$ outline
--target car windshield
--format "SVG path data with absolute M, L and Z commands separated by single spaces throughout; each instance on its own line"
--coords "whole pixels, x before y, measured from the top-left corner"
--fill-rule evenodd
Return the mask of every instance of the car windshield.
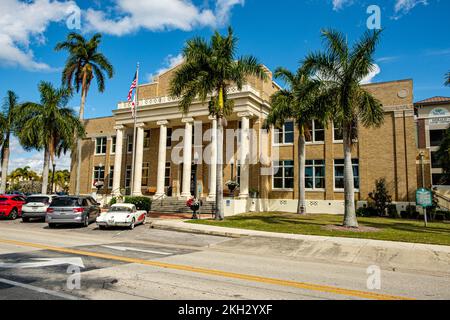
M 77 198 L 57 198 L 53 200 L 51 206 L 54 207 L 72 207 L 77 206 L 81 204 L 81 200 Z
M 112 207 L 110 210 L 110 212 L 132 212 L 132 209 L 128 207 L 119 207 L 115 206 L 117 207 Z
M 0 198 L 0 202 L 4 202 L 8 201 L 8 198 Z
M 48 204 L 49 202 L 49 198 L 47 197 L 29 197 L 26 199 L 26 203 L 41 203 Z

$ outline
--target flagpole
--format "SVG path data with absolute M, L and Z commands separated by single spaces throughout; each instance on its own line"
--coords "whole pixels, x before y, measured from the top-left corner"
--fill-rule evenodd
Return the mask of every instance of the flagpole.
M 135 192 L 134 188 L 135 172 L 136 150 L 136 133 L 137 127 L 136 129 L 137 121 L 137 116 L 139 100 L 138 92 L 139 86 L 139 71 L 140 65 L 138 61 L 137 65 L 136 80 L 136 91 L 135 98 L 134 113 L 134 117 L 133 138 L 132 159 L 132 166 L 131 189 L 130 187 L 131 192 L 131 196 L 133 196 Z

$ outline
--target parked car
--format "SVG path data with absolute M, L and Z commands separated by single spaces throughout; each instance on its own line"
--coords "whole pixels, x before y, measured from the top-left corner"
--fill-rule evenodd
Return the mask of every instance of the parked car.
M 119 227 L 127 227 L 133 230 L 135 226 L 141 224 L 145 224 L 147 212 L 143 210 L 137 210 L 135 204 L 120 204 L 116 204 L 112 205 L 108 212 L 102 213 L 97 219 L 97 224 L 101 230 L 106 228 L 118 226 Z
M 46 221 L 51 229 L 60 224 L 78 224 L 87 227 L 91 222 L 95 222 L 97 217 L 101 214 L 100 204 L 95 201 L 91 196 L 65 196 L 54 198 L 47 210 Z
M 25 203 L 22 207 L 22 219 L 24 223 L 29 222 L 33 218 L 39 218 L 45 222 L 47 210 L 55 197 L 54 195 L 32 195 L 27 198 Z
M 22 216 L 22 207 L 25 203 L 25 197 L 18 195 L 1 195 L 0 198 L 0 218 L 7 218 L 11 220 L 14 220 Z

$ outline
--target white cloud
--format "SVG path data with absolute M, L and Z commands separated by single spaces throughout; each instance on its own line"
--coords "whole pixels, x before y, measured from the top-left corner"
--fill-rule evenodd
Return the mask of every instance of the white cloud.
M 165 58 L 164 63 L 164 67 L 161 68 L 154 73 L 150 74 L 147 75 L 147 81 L 152 82 L 154 81 L 154 78 L 160 75 L 178 65 L 182 63 L 183 61 L 183 56 L 184 55 L 181 54 L 174 56 L 173 55 L 169 55 Z
M 1 0 L 0 5 L 1 18 L 0 21 L 0 64 L 5 65 L 19 66 L 32 71 L 47 71 L 51 70 L 50 66 L 45 63 L 37 61 L 30 47 L 33 41 L 41 45 L 45 43 L 44 33 L 51 22 L 62 22 L 78 5 L 73 1 L 37 0 L 24 2 L 17 0 Z
M 143 29 L 155 31 L 155 30 L 178 29 L 185 31 L 190 31 L 195 27 L 210 26 L 214 27 L 227 22 L 232 7 L 239 4 L 243 5 L 245 0 L 216 0 L 215 5 L 215 11 L 197 6 L 188 0 L 149 0 L 145 1 L 127 0 L 114 0 L 115 4 L 113 8 L 103 8 L 103 10 L 88 9 L 86 12 L 86 20 L 88 24 L 88 29 L 118 36 L 125 35 Z
M 415 7 L 420 4 L 424 5 L 428 5 L 428 4 L 427 0 L 396 0 L 395 7 L 395 13 L 398 14 L 398 13 L 405 14 L 407 13 Z
M 361 80 L 361 84 L 367 84 L 372 83 L 373 79 L 379 74 L 381 73 L 381 69 L 380 69 L 379 65 L 375 64 L 373 64 L 373 67 L 370 73 L 365 77 Z
M 337 11 L 341 9 L 345 6 L 347 5 L 351 5 L 353 2 L 353 0 L 333 0 L 332 2 L 333 6 L 333 10 Z

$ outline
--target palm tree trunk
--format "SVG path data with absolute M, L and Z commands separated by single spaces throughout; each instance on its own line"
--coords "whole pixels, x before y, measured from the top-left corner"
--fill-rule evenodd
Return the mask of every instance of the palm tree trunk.
M 48 192 L 49 173 L 50 153 L 48 149 L 48 147 L 45 148 L 44 156 L 44 160 L 42 180 L 42 194 L 46 195 Z
M 302 215 L 306 214 L 306 197 L 305 174 L 306 152 L 306 141 L 303 126 L 299 135 L 298 142 L 298 159 L 299 163 L 298 172 L 298 181 L 299 195 L 297 213 Z
M 81 145 L 82 141 L 81 139 L 77 139 L 77 162 L 76 179 L 76 183 L 75 181 L 76 187 L 76 192 L 75 190 L 76 195 L 80 195 L 80 185 L 81 167 L 82 147 Z M 86 98 L 87 93 L 85 89 L 83 88 L 82 92 L 80 109 L 79 116 L 80 121 L 83 122 L 84 120 L 84 113 Z
M 217 157 L 216 164 L 217 162 L 216 177 L 216 209 L 215 220 L 224 220 L 223 193 L 223 127 L 222 118 L 219 117 L 217 127 Z
M 346 123 L 343 127 L 343 135 L 344 157 L 344 184 L 345 206 L 344 221 L 343 225 L 347 227 L 352 227 L 357 228 L 358 224 L 356 216 L 355 206 L 354 187 L 354 180 L 352 159 L 352 155 L 351 151 L 352 147 L 352 142 L 351 131 L 350 129 L 351 125 L 346 125 Z
M 0 194 L 5 194 L 7 185 L 8 169 L 10 152 L 9 145 L 10 138 L 9 134 L 7 134 L 2 148 L 1 156 L 2 164 L 1 182 L 0 189 Z

